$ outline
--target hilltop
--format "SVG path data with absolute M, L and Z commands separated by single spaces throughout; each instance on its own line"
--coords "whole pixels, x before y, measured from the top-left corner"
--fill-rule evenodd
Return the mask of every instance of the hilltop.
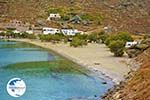
M 128 31 L 132 33 L 146 33 L 150 32 L 150 9 L 149 4 L 150 6 L 150 1 L 146 0 L 4 0 L 6 1 L 0 0 L 0 8 L 2 8 L 0 12 L 1 17 L 1 21 L 4 21 L 12 19 L 17 19 L 19 20 L 31 22 L 31 23 L 36 24 L 40 21 L 43 21 L 43 23 L 48 26 L 53 26 L 58 27 L 62 26 L 59 24 L 61 23 L 49 22 L 44 21 L 48 16 L 48 11 L 50 8 L 61 9 L 65 12 L 65 14 L 71 13 L 80 15 L 83 14 L 87 14 L 90 16 L 86 17 L 93 22 L 86 26 L 87 25 L 75 24 L 77 25 L 71 24 L 68 26 L 80 29 L 85 31 L 89 31 L 96 30 L 103 27 L 107 26 L 111 27 L 113 31 Z

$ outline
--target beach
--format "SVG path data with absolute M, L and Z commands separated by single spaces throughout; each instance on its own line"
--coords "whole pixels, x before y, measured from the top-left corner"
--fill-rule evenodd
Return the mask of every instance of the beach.
M 84 67 L 94 72 L 95 74 L 100 75 L 104 75 L 109 78 L 114 82 L 117 84 L 119 84 L 119 82 L 125 80 L 125 76 L 127 75 L 131 68 L 130 67 L 129 62 L 130 64 L 130 60 L 126 55 L 122 57 L 114 57 L 112 53 L 108 50 L 110 49 L 108 48 L 103 44 L 89 43 L 87 46 L 83 47 L 73 48 L 75 47 L 70 47 L 69 44 L 62 43 L 54 44 L 53 44 L 49 42 L 42 42 L 38 40 L 20 39 L 10 39 L 12 40 L 24 42 L 30 43 L 44 48 L 49 49 L 56 52 L 57 53 L 73 61 L 78 64 L 79 64 Z

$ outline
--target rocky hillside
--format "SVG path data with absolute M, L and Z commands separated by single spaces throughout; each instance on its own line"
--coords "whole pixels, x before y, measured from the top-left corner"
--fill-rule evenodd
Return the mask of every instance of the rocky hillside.
M 74 26 L 82 29 L 84 28 L 88 28 L 86 29 L 93 27 L 92 30 L 96 29 L 100 27 L 108 26 L 112 27 L 113 31 L 128 31 L 134 33 L 146 33 L 150 32 L 150 1 L 148 0 L 4 0 L 0 0 L 0 8 L 2 9 L 0 12 L 1 17 L 1 21 L 6 19 L 4 18 L 11 19 L 17 19 L 34 23 L 35 22 L 39 19 L 41 20 L 46 19 L 48 15 L 47 10 L 50 8 L 60 8 L 66 10 L 64 9 L 69 8 L 71 9 L 78 14 L 84 13 L 88 13 L 92 16 L 97 16 L 99 15 L 103 17 L 103 21 L 102 19 L 100 23 L 95 22 L 87 27 L 81 27 L 84 25 L 74 25 Z
M 136 72 L 131 74 L 131 78 L 129 79 L 127 83 L 124 83 L 119 86 L 116 87 L 113 91 L 114 92 L 110 92 L 105 98 L 105 100 L 150 100 L 150 90 L 149 92 L 150 88 L 150 48 L 149 48 L 143 52 L 143 53 L 138 56 L 136 60 L 140 62 L 141 64 L 141 68 Z

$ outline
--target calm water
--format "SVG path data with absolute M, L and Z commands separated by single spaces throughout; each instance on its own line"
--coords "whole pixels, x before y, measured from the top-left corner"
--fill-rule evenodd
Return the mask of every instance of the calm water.
M 18 42 L 8 42 L 0 41 L 0 100 L 70 100 L 70 98 L 75 98 L 73 97 L 80 98 L 87 98 L 90 100 L 98 100 L 93 96 L 95 95 L 99 96 L 103 94 L 108 88 L 112 87 L 112 85 L 111 81 L 107 80 L 100 79 L 90 74 L 88 75 L 83 74 L 61 73 L 56 73 L 50 72 L 43 68 L 40 72 L 36 73 L 35 69 L 26 69 L 26 68 L 22 70 L 8 70 L 4 68 L 8 66 L 11 64 L 15 64 L 24 62 L 28 63 L 32 62 L 49 61 L 53 61 L 57 60 L 61 58 L 54 54 L 35 46 L 31 46 L 31 45 Z M 7 82 L 12 78 L 15 78 L 13 77 L 18 77 L 23 79 L 25 82 L 27 86 L 27 90 L 25 94 L 21 97 L 16 99 L 8 95 L 6 89 Z M 102 84 L 103 81 L 107 81 L 107 84 Z M 31 65 L 28 67 L 32 67 L 32 63 Z

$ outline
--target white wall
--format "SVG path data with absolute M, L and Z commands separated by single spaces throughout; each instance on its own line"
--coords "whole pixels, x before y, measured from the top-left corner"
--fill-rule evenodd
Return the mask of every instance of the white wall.
M 60 33 L 60 30 L 55 28 L 43 28 L 43 34 L 53 34 Z
M 78 29 L 63 29 L 61 30 L 64 35 L 74 35 L 78 33 L 82 33 L 83 32 L 76 30 Z
M 131 48 L 129 47 L 136 45 L 138 43 L 136 42 L 126 42 L 126 43 L 125 47 L 127 48 Z

